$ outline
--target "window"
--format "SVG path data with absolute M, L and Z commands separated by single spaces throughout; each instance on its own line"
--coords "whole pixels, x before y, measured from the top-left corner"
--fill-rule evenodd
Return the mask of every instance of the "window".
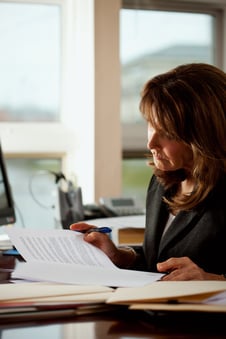
M 216 49 L 216 36 L 215 36 L 218 13 L 208 12 L 205 9 L 197 11 L 191 3 L 189 10 L 181 9 L 160 9 L 156 9 L 138 7 L 140 2 L 128 1 L 132 8 L 122 8 L 120 15 L 120 53 L 122 69 L 121 74 L 121 121 L 123 128 L 123 193 L 132 192 L 143 201 L 147 187 L 146 183 L 149 178 L 150 173 L 148 170 L 146 178 L 141 184 L 138 180 L 140 176 L 144 176 L 144 168 L 147 162 L 144 155 L 146 151 L 146 126 L 139 111 L 140 93 L 144 84 L 152 77 L 157 74 L 164 72 L 180 64 L 194 62 L 203 62 L 216 64 L 217 56 L 215 55 Z M 131 158 L 136 158 L 136 179 L 133 175 L 131 180 L 129 180 L 134 164 Z M 137 5 L 137 8 L 133 8 L 131 4 Z M 131 166 L 126 165 L 130 160 Z
M 53 142 L 57 144 L 53 133 L 49 139 L 50 131 L 56 129 L 54 123 L 60 123 L 61 106 L 60 108 L 61 88 L 60 80 L 61 74 L 61 20 L 62 12 L 59 4 L 23 2 L 18 1 L 12 2 L 0 1 L 0 47 L 1 51 L 0 58 L 0 104 L 1 140 L 4 152 L 13 153 L 13 157 L 7 157 L 6 162 L 16 207 L 16 226 L 45 228 L 54 227 L 55 212 L 53 208 L 56 201 L 52 194 L 56 189 L 53 175 L 48 174 L 50 170 L 58 172 L 62 170 L 63 152 L 53 148 Z M 30 190 L 34 185 L 34 193 Z M 53 155 L 56 151 L 55 159 Z
M 1 51 L 0 58 L 0 121 L 58 121 L 60 109 L 59 105 L 60 91 L 60 32 L 60 25 L 61 19 L 59 6 L 39 4 L 11 3 L 0 2 L 0 47 Z
M 43 15 L 36 22 L 35 13 L 40 11 L 51 13 L 51 17 L 45 22 L 53 28 L 45 26 L 46 36 L 50 41 L 44 44 L 42 52 L 43 59 L 42 63 L 44 71 L 41 84 L 37 84 L 29 78 L 30 85 L 36 84 L 39 88 L 35 96 L 48 91 L 48 105 L 43 105 L 39 100 L 35 100 L 36 107 L 26 94 L 26 104 L 19 106 L 11 104 L 11 100 L 3 100 L 4 104 L 5 120 L 0 122 L 0 137 L 4 153 L 9 160 L 14 159 L 13 167 L 17 167 L 20 174 L 20 166 L 17 160 L 26 159 L 26 172 L 29 178 L 33 176 L 35 169 L 29 162 L 38 159 L 47 162 L 51 159 L 57 159 L 57 165 L 67 177 L 83 188 L 83 203 L 92 203 L 98 200 L 100 196 L 110 196 L 118 194 L 121 188 L 121 149 L 119 113 L 119 86 L 118 29 L 118 15 L 121 2 L 117 0 L 106 2 L 99 0 L 4 0 L 0 0 L 0 4 L 4 4 L 26 8 L 35 15 L 26 21 L 27 27 L 26 31 L 32 31 L 33 19 L 36 25 L 43 23 Z M 26 218 L 26 225 L 33 225 L 33 211 L 30 211 L 30 222 Z M 52 66 L 55 72 L 46 73 Z M 44 92 L 40 91 L 41 86 L 47 86 Z M 17 102 L 21 103 L 23 98 L 18 96 Z M 110 122 L 111 127 L 108 131 L 105 127 Z M 26 209 L 26 205 L 20 208 L 22 213 Z M 111 162 L 106 160 L 111 153 Z M 12 61 L 16 63 L 16 52 Z M 112 88 L 109 92 L 109 78 Z M 114 175 L 115 181 L 108 180 Z M 28 177 L 23 187 L 27 187 Z M 40 36 L 44 32 L 40 27 Z M 38 34 L 33 39 L 38 41 Z M 106 139 L 109 143 L 106 148 Z M 5 50 L 1 50 L 2 56 Z M 16 37 L 18 32 L 14 31 Z M 31 105 L 33 111 L 30 113 Z M 48 61 L 52 60 L 53 65 Z M 55 57 L 53 61 L 53 51 Z
M 146 194 L 148 186 L 149 181 L 152 175 L 152 168 L 148 166 L 146 159 L 132 157 L 134 158 L 127 158 L 123 159 L 122 169 L 123 183 L 123 195 L 129 197 L 133 197 L 139 200 L 141 204 L 145 205 Z

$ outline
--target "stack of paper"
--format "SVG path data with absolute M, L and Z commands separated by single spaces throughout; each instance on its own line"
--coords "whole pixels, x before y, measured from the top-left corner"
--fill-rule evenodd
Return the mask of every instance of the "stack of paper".
M 1 284 L 0 309 L 0 321 L 15 321 L 15 319 L 26 320 L 36 318 L 59 317 L 73 315 L 78 315 L 96 312 L 101 312 L 113 309 L 108 307 L 105 302 L 113 291 L 111 288 L 99 286 L 77 286 L 60 284 L 38 283 L 23 283 L 19 284 Z

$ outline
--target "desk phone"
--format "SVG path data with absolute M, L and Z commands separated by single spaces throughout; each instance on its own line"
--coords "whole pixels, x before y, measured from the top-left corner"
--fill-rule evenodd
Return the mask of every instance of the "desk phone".
M 136 199 L 123 197 L 113 198 L 101 197 L 99 200 L 100 205 L 103 209 L 105 212 L 107 216 L 121 216 L 136 215 L 140 215 L 145 213 L 145 209 L 141 207 Z

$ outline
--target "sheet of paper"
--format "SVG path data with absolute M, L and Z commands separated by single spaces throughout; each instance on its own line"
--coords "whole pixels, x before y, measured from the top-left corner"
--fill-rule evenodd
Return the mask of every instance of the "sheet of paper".
M 8 234 L 13 244 L 24 258 L 27 263 L 19 263 L 12 275 L 12 279 L 18 278 L 27 280 L 38 281 L 46 281 L 73 284 L 87 284 L 116 287 L 143 286 L 147 284 L 160 279 L 163 274 L 155 273 L 118 269 L 103 252 L 94 246 L 89 244 L 83 240 L 83 235 L 79 233 L 68 230 L 43 230 L 17 229 L 13 227 L 8 230 Z
M 211 297 L 204 300 L 203 303 L 207 304 L 224 305 L 226 306 L 226 291 L 218 293 Z
M 7 232 L 12 242 L 19 252 L 27 262 L 38 262 L 71 263 L 81 265 L 86 265 L 106 267 L 110 267 L 115 268 L 115 266 L 107 256 L 99 249 L 83 240 L 83 234 L 69 230 L 40 230 L 22 229 L 11 227 Z
M 97 285 L 115 287 L 128 287 L 143 286 L 151 283 L 161 278 L 162 274 L 120 269 L 116 267 L 114 269 L 106 267 L 91 266 L 71 264 L 40 262 L 28 262 L 26 263 L 19 263 L 12 275 L 13 279 L 17 278 L 36 281 L 47 281 L 61 283 L 85 285 Z

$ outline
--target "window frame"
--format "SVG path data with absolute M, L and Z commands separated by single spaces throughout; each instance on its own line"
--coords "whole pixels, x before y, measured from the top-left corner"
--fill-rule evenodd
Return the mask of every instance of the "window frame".
M 17 157 L 19 158 L 23 156 L 34 158 L 35 157 L 41 157 L 45 158 L 50 157 L 62 157 L 62 166 L 64 167 L 65 162 L 63 160 L 68 148 L 68 143 L 58 141 L 61 140 L 65 140 L 65 136 L 67 135 L 67 131 L 64 127 L 63 120 L 63 112 L 62 105 L 59 106 L 59 114 L 60 120 L 56 122 L 0 122 L 0 131 L 1 139 L 6 157 Z M 63 13 L 63 6 L 61 0 L 37 0 L 39 1 L 31 0 L 0 0 L 1 3 L 32 4 L 53 5 L 60 6 Z
M 213 49 L 214 65 L 222 69 L 226 60 L 224 49 L 225 49 L 224 42 L 224 27 L 226 27 L 226 5 L 224 0 L 213 3 L 209 0 L 205 1 L 193 1 L 195 0 L 182 1 L 152 0 L 153 1 L 143 0 L 136 1 L 134 0 L 122 0 L 122 9 L 132 9 L 151 10 L 172 11 L 192 13 L 201 13 L 213 15 L 215 19 L 215 25 L 213 33 L 214 35 L 213 39 L 214 43 Z M 126 123 L 122 123 L 122 136 L 123 154 L 123 158 L 131 158 L 132 154 L 136 154 L 137 157 L 143 157 L 146 150 L 146 139 L 145 137 L 147 133 L 145 124 Z

